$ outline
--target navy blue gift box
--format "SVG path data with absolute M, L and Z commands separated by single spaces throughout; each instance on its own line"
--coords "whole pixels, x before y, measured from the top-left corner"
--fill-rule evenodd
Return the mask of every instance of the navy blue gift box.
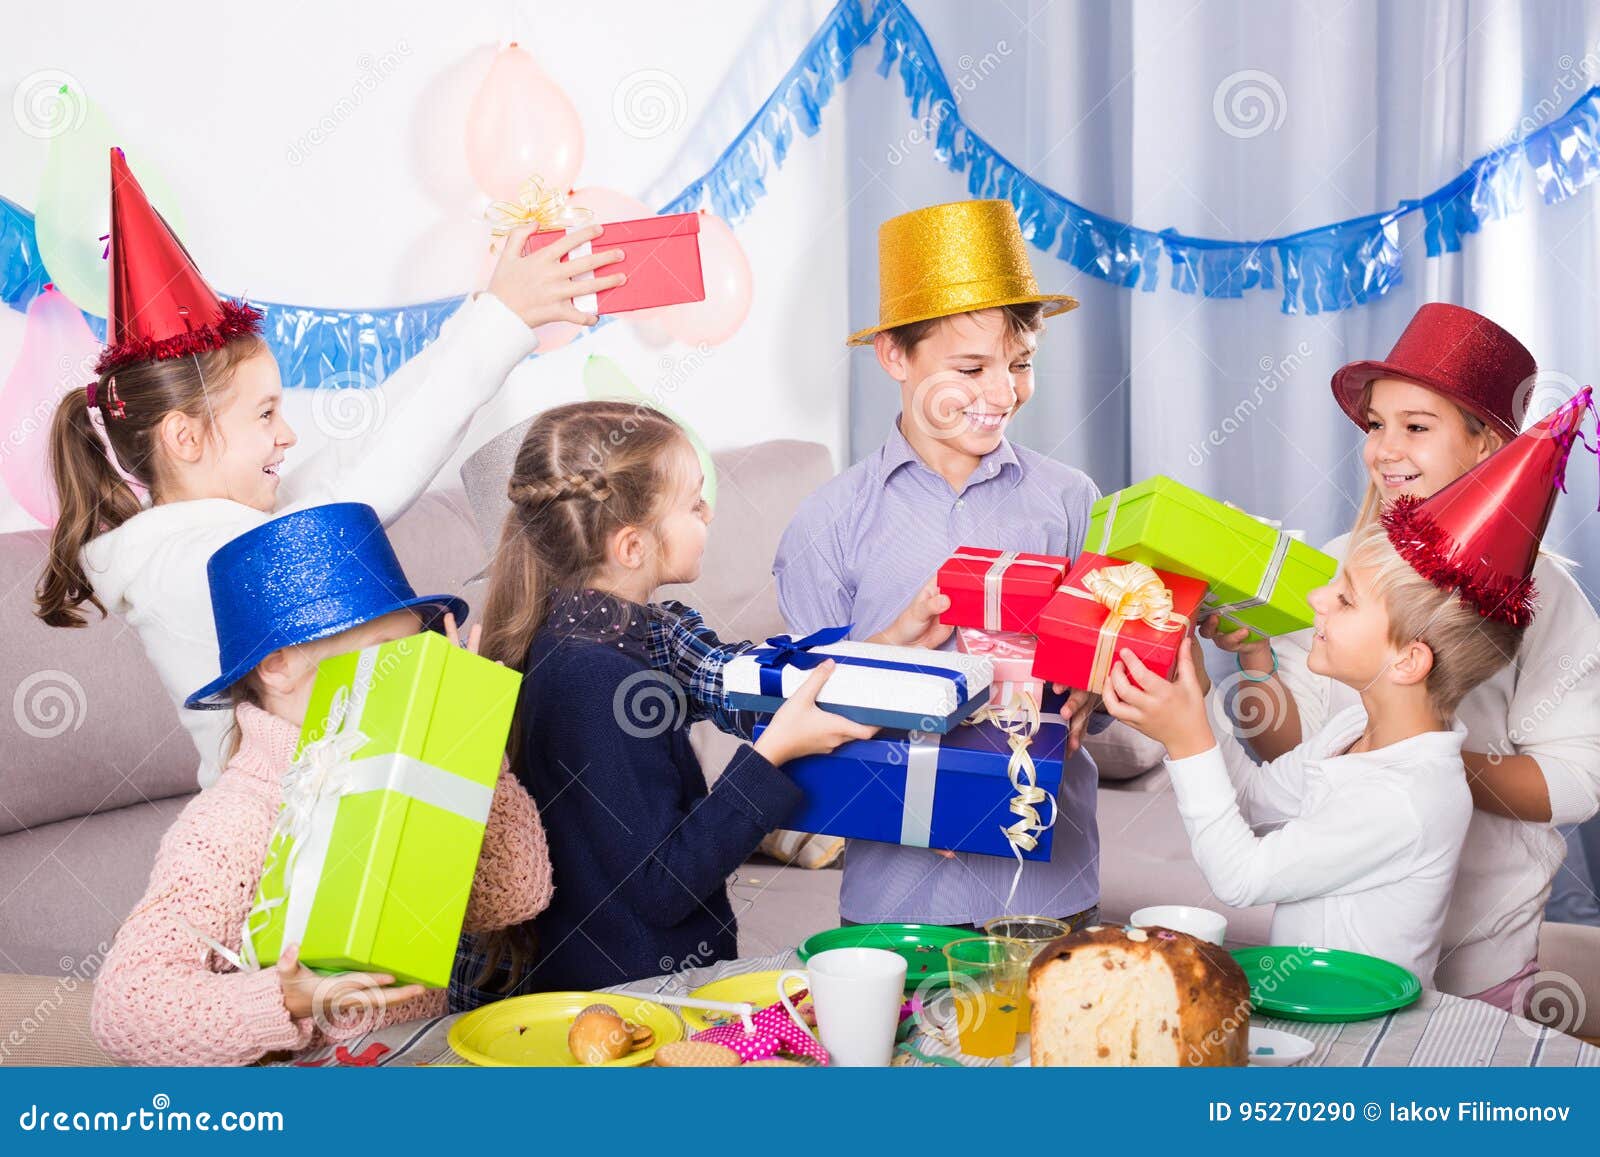
M 783 821 L 787 829 L 918 847 L 928 847 L 1012 858 L 1015 853 L 1003 830 L 1019 819 L 1008 807 L 1015 794 L 1008 773 L 1011 750 L 1006 732 L 991 723 L 961 725 L 945 735 L 886 731 L 871 739 L 846 742 L 830 754 L 806 756 L 786 763 L 783 769 L 806 794 L 801 809 Z M 1029 749 L 1035 768 L 1035 783 L 1054 799 L 1061 785 L 1067 728 L 1059 723 L 1042 723 Z M 1048 828 L 1038 835 L 1038 847 L 1022 854 L 1026 861 L 1049 861 L 1053 846 L 1053 831 Z M 1053 801 L 1037 805 L 1046 824 L 1054 814 Z M 766 727 L 756 727 L 757 738 Z

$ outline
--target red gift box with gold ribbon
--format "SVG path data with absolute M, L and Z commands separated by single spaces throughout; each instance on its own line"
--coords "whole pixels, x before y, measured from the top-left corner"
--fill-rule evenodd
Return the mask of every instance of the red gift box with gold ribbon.
M 1033 634 L 1039 615 L 1064 578 L 1071 562 L 1065 557 L 962 546 L 937 570 L 938 590 L 951 599 L 951 606 L 939 617 L 942 624 L 992 631 L 1017 631 Z
M 1124 648 L 1131 650 L 1147 667 L 1168 678 L 1175 669 L 1179 645 L 1195 618 L 1208 589 L 1207 582 L 1100 555 L 1083 553 L 1074 562 L 1061 587 L 1039 614 L 1033 675 L 1038 678 L 1099 694 L 1112 664 Z

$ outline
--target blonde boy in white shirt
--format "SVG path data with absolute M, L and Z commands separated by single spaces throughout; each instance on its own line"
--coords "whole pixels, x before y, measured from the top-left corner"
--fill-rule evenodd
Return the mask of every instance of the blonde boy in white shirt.
M 1106 681 L 1105 709 L 1166 746 L 1171 779 L 1197 863 L 1220 902 L 1239 907 L 1273 902 L 1272 942 L 1349 949 L 1401 964 L 1429 986 L 1439 957 L 1441 932 L 1473 804 L 1460 754 L 1466 729 L 1452 718 L 1461 697 L 1513 658 L 1521 629 L 1483 616 L 1451 592 L 1423 578 L 1396 552 L 1380 524 L 1358 531 L 1343 571 L 1311 597 L 1315 618 L 1310 667 L 1358 691 L 1361 702 L 1341 712 L 1299 747 L 1271 763 L 1256 765 L 1230 732 L 1217 739 L 1207 717 L 1203 670 L 1193 661 L 1193 640 L 1184 640 L 1176 680 L 1168 683 L 1126 650 Z M 1259 836 L 1251 825 L 1282 824 Z

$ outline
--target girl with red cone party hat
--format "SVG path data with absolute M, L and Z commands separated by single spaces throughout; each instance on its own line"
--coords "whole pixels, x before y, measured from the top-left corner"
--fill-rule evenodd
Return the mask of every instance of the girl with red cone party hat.
M 1270 941 L 1356 951 L 1399 963 L 1432 987 L 1453 951 L 1445 937 L 1474 808 L 1462 752 L 1470 727 L 1460 716 L 1465 699 L 1511 664 L 1530 623 L 1536 623 L 1533 574 L 1541 540 L 1582 416 L 1592 405 L 1586 389 L 1556 413 L 1427 499 L 1403 494 L 1354 532 L 1336 580 L 1309 596 L 1316 617 L 1306 669 L 1343 687 L 1356 698 L 1291 751 L 1258 765 L 1233 734 L 1214 735 L 1191 639 L 1183 641 L 1177 678 L 1169 683 L 1125 651 L 1106 682 L 1106 710 L 1166 745 L 1171 782 L 1196 860 L 1217 898 L 1235 907 L 1274 903 Z M 1259 837 L 1252 828 L 1265 823 L 1279 826 Z
M 470 296 L 429 346 L 385 380 L 386 417 L 362 437 L 334 441 L 290 470 L 289 453 L 298 439 L 282 415 L 279 370 L 261 335 L 262 314 L 244 303 L 218 297 L 142 190 L 119 149 L 111 152 L 110 318 L 97 380 L 64 396 L 52 419 L 49 462 L 60 505 L 47 567 L 36 590 L 37 615 L 53 627 L 85 626 L 84 603 L 132 623 L 177 710 L 191 689 L 217 676 L 217 645 L 206 578 L 206 561 L 218 547 L 285 510 L 335 501 L 366 502 L 388 526 L 418 498 L 458 446 L 477 410 L 497 393 L 510 371 L 536 348 L 535 326 L 559 320 L 591 326 L 597 319 L 572 307 L 572 296 L 622 284 L 622 275 L 584 277 L 622 255 L 613 249 L 565 262 L 563 256 L 601 233 L 597 227 L 578 228 L 558 243 L 522 257 L 520 243 L 533 224 L 509 237 L 485 291 Z M 178 711 L 200 752 L 202 786 L 216 778 L 229 713 Z
M 1592 672 L 1600 656 L 1600 620 L 1565 564 L 1539 548 L 1552 497 L 1535 486 L 1514 492 L 1485 489 L 1488 481 L 1513 477 L 1515 463 L 1544 436 L 1555 440 L 1563 467 L 1582 414 L 1579 398 L 1521 439 L 1517 436 L 1538 371 L 1532 355 L 1508 332 L 1470 309 L 1433 302 L 1420 308 L 1385 361 L 1357 361 L 1337 371 L 1331 385 L 1341 408 L 1367 433 L 1362 455 L 1371 481 L 1354 530 L 1323 547 L 1343 559 L 1354 538 L 1390 511 L 1397 527 L 1423 527 L 1409 500 L 1450 497 L 1451 527 L 1463 536 L 1462 551 L 1427 566 L 1453 568 L 1477 561 L 1479 546 L 1497 563 L 1477 581 L 1501 618 L 1528 623 L 1515 660 L 1464 697 L 1457 714 L 1468 730 L 1462 754 L 1474 805 L 1446 923 L 1436 985 L 1445 992 L 1484 999 L 1506 1009 L 1523 1007 L 1535 972 L 1541 914 L 1566 847 L 1556 825 L 1581 822 L 1600 809 L 1600 679 Z M 1243 678 L 1262 684 L 1256 702 L 1268 701 L 1267 726 L 1249 742 L 1264 760 L 1283 755 L 1355 700 L 1355 694 L 1310 665 L 1312 631 L 1249 644 L 1243 631 L 1219 635 L 1213 618 L 1200 631 L 1237 656 Z M 1470 518 L 1489 515 L 1493 496 L 1530 504 L 1516 518 L 1534 532 L 1516 541 L 1515 549 L 1529 552 L 1524 571 L 1503 556 L 1510 539 L 1490 544 L 1477 534 L 1500 521 L 1474 526 Z M 1418 530 L 1415 549 L 1443 541 L 1432 531 Z

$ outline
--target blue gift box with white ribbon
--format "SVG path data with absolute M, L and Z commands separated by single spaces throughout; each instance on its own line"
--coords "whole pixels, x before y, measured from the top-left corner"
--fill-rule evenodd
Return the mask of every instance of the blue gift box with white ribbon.
M 847 640 L 849 625 L 820 630 L 802 638 L 779 636 L 767 639 L 765 645 L 733 657 L 722 670 L 726 704 L 733 710 L 774 713 L 805 681 L 816 667 L 831 659 L 836 665 L 816 699 L 819 707 L 869 725 L 927 732 L 946 732 L 984 707 L 990 696 L 994 664 L 987 658 L 955 652 Z
M 847 742 L 829 754 L 805 756 L 785 763 L 784 770 L 806 795 L 800 810 L 784 820 L 786 829 L 889 843 L 1040 861 L 1051 859 L 1055 799 L 1061 785 L 1067 729 L 1061 722 L 1042 722 L 1027 749 L 1033 772 L 1021 772 L 1021 789 L 1012 779 L 1013 750 L 1008 732 L 990 722 L 962 725 L 948 733 L 884 732 L 871 739 Z M 1035 843 L 1015 845 L 1005 830 L 1021 828 Z M 1022 811 L 1012 808 L 1020 797 Z M 1027 792 L 1029 777 L 1035 790 Z

